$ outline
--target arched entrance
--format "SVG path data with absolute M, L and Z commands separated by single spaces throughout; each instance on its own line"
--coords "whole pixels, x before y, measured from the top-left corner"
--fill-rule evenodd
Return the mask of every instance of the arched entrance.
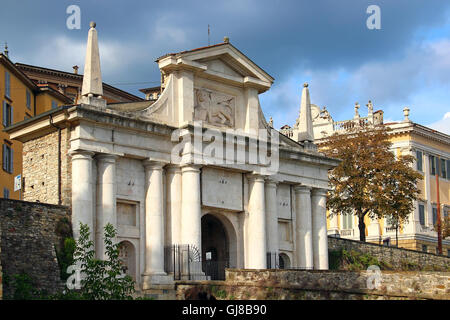
M 211 277 L 211 280 L 225 280 L 225 268 L 229 267 L 230 256 L 229 245 L 230 247 L 229 238 L 226 229 L 222 222 L 216 217 L 210 214 L 207 214 L 202 217 L 201 225 L 202 224 L 202 268 L 206 275 Z
M 128 241 L 123 241 L 119 243 L 119 260 L 120 260 L 122 264 L 122 268 L 124 273 L 131 276 L 135 281 L 136 279 L 136 260 L 135 249 L 132 243 Z
M 279 256 L 279 268 L 282 269 L 289 269 L 290 267 L 290 260 L 288 256 L 284 253 L 280 253 Z

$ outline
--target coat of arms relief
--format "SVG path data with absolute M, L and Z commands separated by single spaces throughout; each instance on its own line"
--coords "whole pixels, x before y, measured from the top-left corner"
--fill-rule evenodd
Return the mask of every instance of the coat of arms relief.
M 194 115 L 194 120 L 200 120 L 216 126 L 229 127 L 234 127 L 235 115 L 235 97 L 233 96 L 211 91 L 212 90 L 200 89 L 195 89 L 194 92 L 195 96 Z

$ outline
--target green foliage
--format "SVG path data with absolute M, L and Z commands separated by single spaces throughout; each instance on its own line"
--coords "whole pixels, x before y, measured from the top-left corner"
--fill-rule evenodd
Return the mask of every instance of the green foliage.
M 12 277 L 6 276 L 4 278 L 4 284 L 9 287 L 9 291 L 13 294 L 10 296 L 5 296 L 4 299 L 23 300 L 28 300 L 35 299 L 41 295 L 39 291 L 35 289 L 32 279 L 27 273 L 23 272 L 21 273 L 12 275 Z
M 55 247 L 58 262 L 60 269 L 60 275 L 61 279 L 65 281 L 69 276 L 69 274 L 67 274 L 67 268 L 74 263 L 74 259 L 73 257 L 76 247 L 76 243 L 74 239 L 72 238 L 65 238 L 63 246 L 61 250 L 56 249 Z
M 127 275 L 123 275 L 121 262 L 119 258 L 119 244 L 113 241 L 117 234 L 115 228 L 110 224 L 106 225 L 104 238 L 107 260 L 100 260 L 95 258 L 94 244 L 90 237 L 89 227 L 87 225 L 80 223 L 80 236 L 74 254 L 74 262 L 80 264 L 82 277 L 81 284 L 81 298 L 89 300 L 108 300 L 131 299 L 134 292 L 134 282 L 131 277 Z
M 341 270 L 358 271 L 367 270 L 368 266 L 374 265 L 378 266 L 382 270 L 391 270 L 392 266 L 384 261 L 380 261 L 375 257 L 371 255 L 366 253 L 362 253 L 354 250 L 349 250 L 350 251 L 343 249 L 339 250 L 329 251 L 329 270 Z

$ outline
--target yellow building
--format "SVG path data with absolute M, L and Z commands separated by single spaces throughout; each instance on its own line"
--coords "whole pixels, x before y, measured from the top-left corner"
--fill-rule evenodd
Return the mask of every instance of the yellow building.
M 373 105 L 370 100 L 367 105 L 369 112 L 366 117 L 360 117 L 359 112 L 360 104 L 355 104 L 355 115 L 353 119 L 342 121 L 334 121 L 325 108 L 321 110 L 316 106 L 312 104 L 312 113 L 314 133 L 314 139 L 320 150 L 326 141 L 326 137 L 335 133 L 345 133 L 347 129 L 356 126 L 366 127 L 375 124 L 383 124 L 391 129 L 390 134 L 390 140 L 392 144 L 392 151 L 397 155 L 413 155 L 417 159 L 413 166 L 424 176 L 418 186 L 420 190 L 419 200 L 415 204 L 415 210 L 411 214 L 407 222 L 398 229 L 398 246 L 410 249 L 424 251 L 431 253 L 437 253 L 437 234 L 434 228 L 437 221 L 437 191 L 439 183 L 440 217 L 448 216 L 450 209 L 450 136 L 413 122 L 409 120 L 409 108 L 404 109 L 404 120 L 400 122 L 384 123 L 382 110 L 373 112 Z M 396 229 L 390 226 L 386 218 L 374 221 L 366 217 L 365 221 L 366 227 L 366 241 L 390 245 L 396 245 Z M 328 233 L 350 239 L 359 240 L 358 218 L 353 215 L 345 216 L 338 214 L 328 219 Z M 450 238 L 442 241 L 443 255 L 450 255 Z
M 0 135 L 2 150 L 0 177 L 0 196 L 6 198 L 19 199 L 20 191 L 14 191 L 14 178 L 22 173 L 22 144 L 17 141 L 10 140 L 8 134 L 2 130 L 8 126 L 32 117 L 37 114 L 37 110 L 42 111 L 48 110 L 54 107 L 72 102 L 67 97 L 53 90 L 41 88 L 38 86 L 14 65 L 5 54 L 0 54 L 0 78 L 1 122 L 2 128 Z

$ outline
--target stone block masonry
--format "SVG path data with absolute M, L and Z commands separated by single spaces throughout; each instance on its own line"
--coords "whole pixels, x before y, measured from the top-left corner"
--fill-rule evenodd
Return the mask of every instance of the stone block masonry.
M 59 196 L 59 184 L 61 184 L 61 205 L 71 206 L 71 158 L 68 152 L 70 148 L 70 128 L 61 129 L 61 169 L 59 178 L 58 161 L 58 130 L 38 138 L 27 141 L 23 145 L 23 157 L 24 201 L 38 201 L 43 203 L 58 204 Z
M 61 242 L 61 238 L 57 233 L 57 224 L 63 218 L 67 218 L 70 222 L 70 211 L 69 207 L 39 203 L 35 203 L 16 200 L 0 199 L 0 229 L 1 233 L 0 242 L 0 254 L 1 268 L 3 272 L 3 298 L 13 296 L 12 288 L 6 284 L 5 278 L 12 279 L 14 275 L 24 273 L 31 277 L 35 289 L 45 291 L 49 294 L 55 293 L 63 288 L 63 284 L 60 278 L 60 271 L 56 256 L 55 245 Z
M 353 250 L 371 255 L 381 261 L 386 262 L 393 266 L 394 269 L 400 269 L 403 263 L 410 263 L 418 266 L 423 270 L 433 270 L 437 269 L 442 270 L 449 270 L 450 266 L 450 257 L 407 249 L 380 245 L 371 243 L 339 238 L 328 236 L 328 247 L 329 251 L 344 249 L 348 251 Z
M 367 286 L 368 278 L 374 276 L 365 271 L 353 272 L 348 271 L 302 270 L 260 270 L 226 269 L 226 281 L 176 282 L 177 299 L 184 299 L 188 298 L 193 299 L 200 293 L 206 293 L 220 299 L 253 300 L 251 299 L 265 300 L 269 299 L 274 300 L 310 300 L 315 299 L 352 300 L 381 299 L 385 300 L 410 299 L 443 299 L 450 300 L 450 272 L 405 272 L 383 271 L 380 276 L 380 281 L 378 286 L 372 289 Z

